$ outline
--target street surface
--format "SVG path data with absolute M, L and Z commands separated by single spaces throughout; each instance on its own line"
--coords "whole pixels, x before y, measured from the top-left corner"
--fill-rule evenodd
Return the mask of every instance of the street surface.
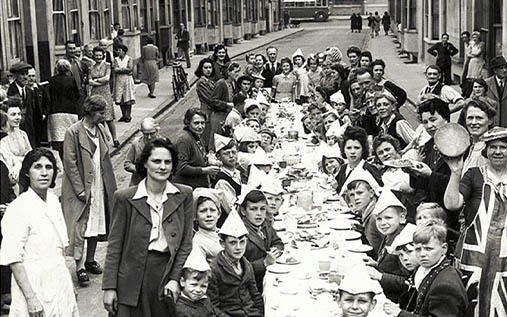
M 327 46 L 336 46 L 340 48 L 344 56 L 344 61 L 348 62 L 346 55 L 347 46 L 354 45 L 366 50 L 368 43 L 368 36 L 367 32 L 359 33 L 350 33 L 348 20 L 332 20 L 322 23 L 307 22 L 300 25 L 305 30 L 270 44 L 275 46 L 279 49 L 278 58 L 291 55 L 299 46 L 305 55 L 325 50 Z M 199 107 L 199 103 L 194 86 L 183 100 L 175 104 L 158 118 L 161 126 L 161 134 L 170 138 L 174 136 L 183 126 L 183 117 L 186 110 L 191 107 Z M 108 316 L 102 304 L 101 275 L 90 275 L 91 282 L 89 286 L 84 288 L 76 286 L 78 297 L 78 303 L 81 316 L 91 317 L 98 316 Z M 112 159 L 114 169 L 119 188 L 127 188 L 131 175 L 123 170 L 123 163 L 129 145 L 125 145 Z M 95 259 L 103 265 L 105 256 L 107 243 L 99 243 Z M 72 259 L 68 258 L 67 262 L 73 279 L 76 285 L 75 266 Z M 265 45 L 252 51 L 256 53 L 265 53 Z M 243 55 L 233 59 L 243 65 L 245 60 Z M 412 126 L 416 127 L 416 122 L 410 118 Z

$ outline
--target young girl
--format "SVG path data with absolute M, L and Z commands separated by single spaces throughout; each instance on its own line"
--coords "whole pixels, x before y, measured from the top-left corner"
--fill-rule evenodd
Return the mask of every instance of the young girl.
M 294 101 L 294 92 L 297 82 L 296 77 L 293 72 L 293 64 L 289 58 L 282 58 L 281 60 L 282 74 L 275 75 L 273 79 L 273 85 L 271 93 L 271 97 L 279 100 L 286 99 L 290 101 Z
M 309 99 L 311 89 L 310 80 L 307 69 L 305 63 L 305 58 L 301 49 L 299 47 L 292 56 L 294 65 L 294 71 L 297 78 L 296 98 L 296 102 L 299 104 L 307 103 Z
M 284 247 L 283 243 L 276 233 L 276 231 L 266 222 L 267 202 L 266 198 L 262 192 L 258 190 L 253 190 L 245 194 L 243 201 L 239 201 L 241 214 L 245 225 L 248 231 L 248 239 L 246 249 L 245 256 L 253 266 L 255 278 L 260 292 L 262 292 L 263 279 L 266 271 L 266 267 L 275 263 L 277 257 L 282 254 Z
M 192 241 L 192 250 L 200 250 L 205 257 L 208 263 L 210 263 L 222 249 L 217 231 L 217 223 L 221 215 L 221 201 L 223 201 L 223 195 L 221 191 L 213 189 L 198 187 L 193 192 L 195 219 L 198 225 L 198 230 L 195 234 Z

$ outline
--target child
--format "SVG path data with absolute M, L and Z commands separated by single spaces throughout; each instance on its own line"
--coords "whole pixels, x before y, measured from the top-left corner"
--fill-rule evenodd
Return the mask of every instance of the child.
M 252 77 L 251 77 L 248 75 L 243 75 L 238 78 L 236 82 L 239 89 L 238 93 L 248 98 L 250 97 L 250 93 L 252 84 Z
M 415 245 L 415 252 L 420 265 L 415 274 L 414 280 L 416 288 L 418 292 L 417 299 L 417 304 L 413 313 L 403 311 L 397 306 L 393 304 L 386 304 L 383 309 L 388 314 L 396 316 L 442 316 L 451 317 L 466 316 L 468 301 L 467 295 L 460 274 L 455 268 L 451 266 L 450 262 L 446 257 L 447 247 L 446 238 L 447 230 L 442 221 L 431 220 L 418 226 L 413 236 L 413 241 Z
M 195 218 L 198 225 L 198 230 L 194 235 L 192 242 L 192 250 L 200 250 L 205 256 L 207 261 L 211 262 L 222 248 L 220 244 L 217 229 L 217 223 L 221 217 L 221 203 L 224 199 L 222 192 L 216 189 L 202 188 L 198 187 L 193 191 Z
M 175 305 L 176 313 L 176 317 L 198 317 L 202 316 L 215 317 L 215 316 L 226 317 L 226 315 L 212 305 L 211 301 L 206 295 L 209 280 L 211 273 L 211 269 L 200 251 L 196 249 L 193 249 L 183 266 L 182 275 L 180 279 L 181 293 Z
M 261 125 L 260 121 L 256 118 L 246 118 L 244 121 L 244 125 L 250 128 L 256 132 L 257 133 L 259 133 L 261 129 Z
M 274 149 L 275 145 L 276 138 L 276 134 L 272 131 L 269 129 L 265 128 L 260 130 L 259 134 L 261 139 L 261 146 L 266 153 L 272 153 Z
M 220 170 L 215 177 L 215 181 L 213 187 L 222 191 L 224 197 L 223 202 L 223 206 L 227 215 L 232 210 L 237 198 L 241 193 L 241 172 L 235 167 L 238 159 L 238 153 L 236 144 L 234 140 L 217 134 L 215 134 L 215 143 L 216 157 L 222 164 Z
M 413 234 L 416 230 L 416 226 L 408 223 L 396 238 L 388 249 L 388 253 L 398 256 L 400 263 L 410 274 L 408 278 L 392 274 L 380 272 L 374 268 L 370 267 L 368 269 L 371 278 L 379 281 L 384 291 L 391 292 L 394 290 L 402 290 L 400 297 L 397 302 L 402 309 L 410 312 L 415 309 L 417 294 L 414 284 L 414 276 L 419 266 L 415 251 L 415 247 L 413 241 Z
M 264 306 L 263 299 L 257 288 L 254 273 L 252 266 L 244 256 L 246 248 L 248 232 L 237 212 L 233 210 L 227 218 L 219 232 L 220 242 L 224 250 L 219 252 L 216 259 L 210 264 L 212 272 L 207 293 L 213 305 L 228 315 L 233 317 L 256 316 L 264 316 Z
M 344 97 L 341 91 L 338 91 L 330 96 L 330 104 L 333 109 L 338 113 L 339 117 L 338 119 L 341 125 L 343 125 L 351 122 L 350 117 L 348 113 L 347 105 Z
M 243 200 L 239 199 L 241 215 L 248 231 L 248 240 L 246 248 L 245 256 L 253 266 L 255 277 L 259 291 L 262 292 L 263 279 L 266 271 L 266 267 L 275 263 L 277 257 L 281 255 L 284 248 L 283 243 L 274 230 L 266 221 L 267 200 L 263 193 L 258 190 L 252 190 L 246 193 Z
M 250 118 L 259 120 L 261 115 L 261 112 L 260 107 L 256 100 L 252 99 L 246 99 L 245 102 L 244 110 L 246 118 Z
M 265 179 L 261 185 L 260 189 L 266 198 L 267 204 L 266 221 L 272 226 L 274 216 L 278 214 L 281 207 L 284 201 L 283 195 L 284 191 L 283 187 L 278 179 L 274 177 L 270 177 L 267 179 Z
M 339 286 L 339 297 L 338 304 L 343 313 L 339 316 L 346 317 L 367 317 L 371 311 L 375 308 L 376 302 L 375 295 L 382 292 L 377 282 L 369 278 L 368 274 L 364 265 L 356 265 L 353 269 L 346 274 Z
M 227 116 L 224 123 L 224 128 L 226 135 L 231 136 L 233 135 L 233 132 L 237 126 L 241 124 L 242 118 L 242 113 L 245 103 L 246 97 L 240 94 L 235 94 L 233 98 L 233 107 Z
M 234 134 L 236 139 L 239 144 L 238 151 L 238 168 L 240 172 L 241 176 L 241 182 L 246 185 L 249 175 L 248 167 L 253 156 L 260 144 L 260 138 L 258 134 L 249 127 L 239 126 L 235 129 Z
M 406 223 L 406 208 L 392 192 L 391 190 L 384 188 L 374 208 L 373 213 L 376 220 L 376 226 L 380 232 L 384 237 L 379 248 L 379 253 L 377 261 L 373 261 L 371 258 L 366 260 L 368 265 L 375 266 L 383 273 L 389 273 L 401 276 L 407 277 L 409 272 L 401 265 L 396 256 L 388 253 L 387 249 L 396 237 L 403 229 Z M 394 290 L 391 292 L 385 292 L 386 297 L 394 301 L 400 297 L 400 290 Z

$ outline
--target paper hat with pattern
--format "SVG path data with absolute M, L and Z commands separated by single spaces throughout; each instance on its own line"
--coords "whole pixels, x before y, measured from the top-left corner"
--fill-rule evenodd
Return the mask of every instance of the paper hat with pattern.
M 241 218 L 236 210 L 231 210 L 231 211 L 219 231 L 219 234 L 222 234 L 233 237 L 238 238 L 249 234 Z
M 414 224 L 408 223 L 402 230 L 395 238 L 390 246 L 386 247 L 386 249 L 389 253 L 394 254 L 397 248 L 404 246 L 413 242 L 413 235 L 417 227 Z
M 377 216 L 378 215 L 379 215 L 389 207 L 399 207 L 406 211 L 406 208 L 390 189 L 386 188 L 383 189 L 373 211 L 373 215 Z
M 200 249 L 198 248 L 193 248 L 189 255 L 188 256 L 183 267 L 184 268 L 188 268 L 201 272 L 203 272 L 211 270 L 211 269 L 204 255 Z
M 214 135 L 215 151 L 215 152 L 219 152 L 222 148 L 226 147 L 233 139 L 215 133 Z

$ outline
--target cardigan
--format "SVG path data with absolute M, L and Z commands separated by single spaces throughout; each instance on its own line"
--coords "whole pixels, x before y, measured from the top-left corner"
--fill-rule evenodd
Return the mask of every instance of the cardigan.
M 198 142 L 201 142 L 198 137 L 193 134 L 189 129 L 185 127 L 176 136 L 175 144 L 178 154 L 178 163 L 173 181 L 190 186 L 195 189 L 197 187 L 204 187 L 209 188 L 210 186 L 208 175 L 203 173 L 203 167 L 207 167 L 207 161 L 206 154 L 203 148 L 199 146 Z

